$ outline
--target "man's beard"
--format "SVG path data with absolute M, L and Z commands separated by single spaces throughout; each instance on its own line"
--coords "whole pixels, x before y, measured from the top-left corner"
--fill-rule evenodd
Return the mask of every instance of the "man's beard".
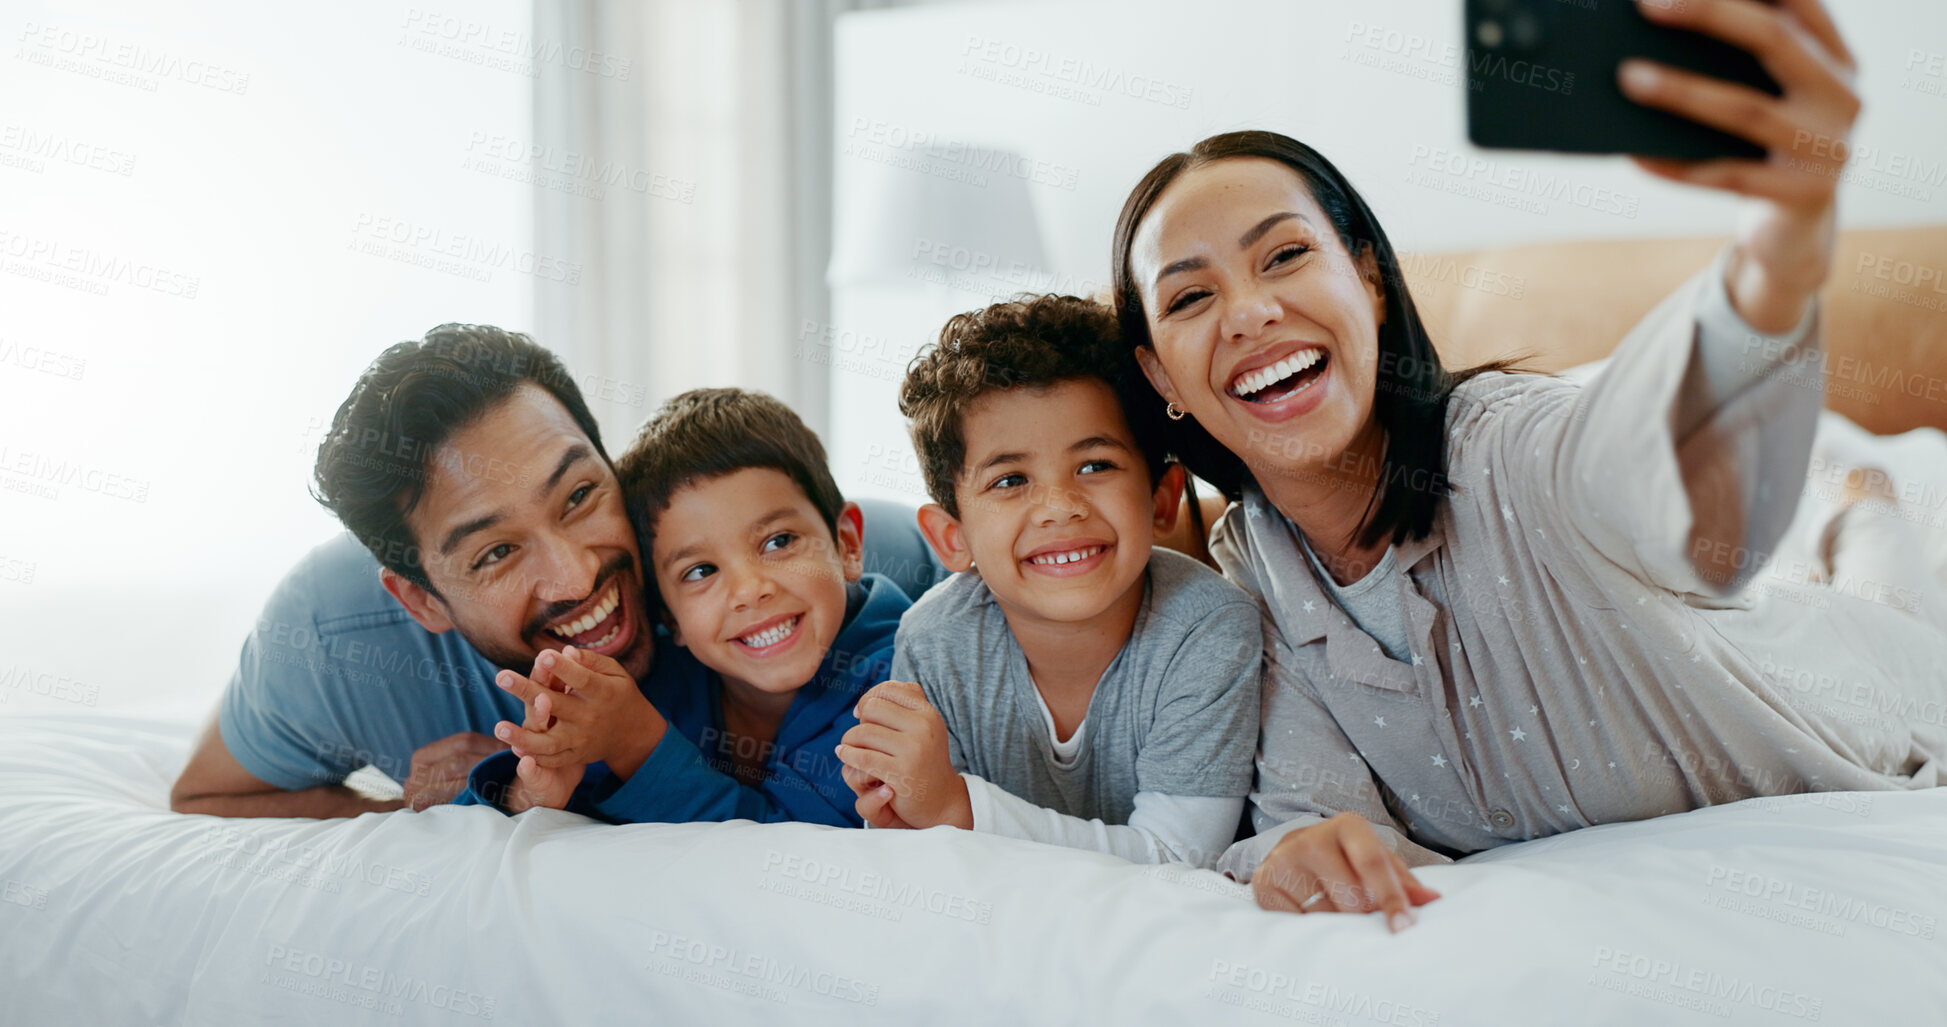
M 454 623 L 462 638 L 478 652 L 496 666 L 528 677 L 532 674 L 534 657 L 547 648 L 542 642 L 550 640 L 565 646 L 568 642 L 547 632 L 547 624 L 586 604 L 590 598 L 599 595 L 613 578 L 632 569 L 635 563 L 629 554 L 622 553 L 601 568 L 588 594 L 577 599 L 552 603 L 523 627 L 522 639 L 530 645 L 531 653 L 522 654 L 477 637 L 454 617 Z M 646 623 L 638 625 L 637 637 L 633 639 L 629 650 L 616 655 L 618 663 L 645 644 L 648 627 Z M 628 601 L 631 609 L 639 611 L 640 596 L 631 596 Z

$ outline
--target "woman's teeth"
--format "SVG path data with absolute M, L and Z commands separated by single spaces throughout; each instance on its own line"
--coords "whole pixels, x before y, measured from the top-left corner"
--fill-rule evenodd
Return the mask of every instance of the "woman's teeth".
M 1312 367 L 1324 356 L 1324 350 L 1315 348 L 1296 353 L 1277 363 L 1245 375 L 1232 387 L 1233 394 L 1239 398 L 1244 398 Z
M 1079 549 L 1042 555 L 1029 558 L 1029 562 L 1039 565 L 1058 565 L 1076 562 L 1086 559 L 1102 551 L 1104 547 L 1100 546 L 1092 546 Z
M 611 614 L 619 604 L 619 587 L 612 584 L 607 593 L 593 610 L 574 621 L 563 625 L 551 626 L 547 630 L 561 639 L 569 640 L 594 628 Z M 620 630 L 618 624 L 601 642 L 591 643 L 590 648 L 598 648 L 605 642 L 613 639 L 615 630 Z
M 763 631 L 740 637 L 739 641 L 752 648 L 763 648 L 781 642 L 792 634 L 801 619 L 801 615 Z

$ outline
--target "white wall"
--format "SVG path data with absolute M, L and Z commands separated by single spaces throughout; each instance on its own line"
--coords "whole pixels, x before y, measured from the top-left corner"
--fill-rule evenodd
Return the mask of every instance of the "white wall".
M 528 279 L 512 266 L 532 242 L 529 187 L 463 163 L 479 154 L 478 139 L 529 137 L 531 77 L 495 46 L 519 46 L 532 21 L 527 0 L 289 5 L 230 0 L 10 3 L 0 24 L 0 595 L 0 711 L 104 708 L 188 694 L 201 705 L 227 680 L 239 644 L 268 591 L 297 557 L 337 528 L 305 491 L 320 433 L 364 365 L 387 345 L 454 318 L 525 327 L 533 310 Z
M 1734 200 L 1653 180 L 1620 158 L 1578 158 L 1480 151 L 1465 143 L 1460 3 L 1429 0 L 1201 0 L 1197 3 L 992 3 L 848 15 L 838 31 L 836 235 L 869 199 L 851 192 L 897 159 L 914 175 L 976 176 L 987 148 L 1012 149 L 1039 163 L 1029 184 L 1048 257 L 1035 274 L 949 275 L 946 284 L 843 286 L 834 291 L 833 323 L 820 331 L 835 342 L 832 452 L 842 488 L 922 501 L 893 398 L 904 361 L 949 315 L 1018 288 L 1076 290 L 1105 281 L 1112 224 L 1126 193 L 1155 160 L 1213 133 L 1248 127 L 1272 128 L 1312 143 L 1341 167 L 1373 205 L 1397 248 L 1426 251 L 1555 239 L 1728 232 L 1736 215 Z M 1859 62 L 1866 107 L 1853 138 L 1859 149 L 1841 199 L 1842 221 L 1851 226 L 1947 221 L 1947 7 L 1934 0 L 1876 0 L 1870 3 L 1828 2 Z M 1513 171 L 1566 177 L 1582 199 L 1537 199 L 1497 185 Z

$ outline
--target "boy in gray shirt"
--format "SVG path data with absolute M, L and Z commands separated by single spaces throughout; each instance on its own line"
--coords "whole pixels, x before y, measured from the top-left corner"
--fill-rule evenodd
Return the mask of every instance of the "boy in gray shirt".
M 1261 640 L 1258 610 L 1243 592 L 1189 557 L 1151 547 L 1156 533 L 1172 527 L 1183 488 L 1183 469 L 1164 463 L 1159 426 L 1124 398 L 1141 380 L 1110 311 L 1084 299 L 1044 296 L 957 316 L 909 370 L 900 395 L 933 502 L 919 512 L 920 527 L 954 576 L 919 598 L 898 628 L 892 678 L 860 699 L 859 719 L 837 749 L 865 822 L 878 827 L 954 826 L 1120 855 L 1133 861 L 1211 865 L 1233 840 L 1251 781 L 1258 726 Z

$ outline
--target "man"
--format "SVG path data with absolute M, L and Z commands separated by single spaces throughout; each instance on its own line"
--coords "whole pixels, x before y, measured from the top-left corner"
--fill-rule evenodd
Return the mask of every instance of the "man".
M 443 803 L 456 795 L 473 763 L 504 746 L 488 735 L 496 721 L 524 719 L 520 701 L 492 684 L 498 668 L 529 672 L 539 652 L 571 644 L 612 656 L 635 677 L 702 672 L 684 650 L 658 642 L 644 596 L 641 558 L 598 427 L 562 362 L 526 336 L 492 327 L 448 324 L 388 349 L 367 369 L 337 413 L 315 464 L 314 494 L 350 532 L 310 552 L 279 585 L 243 646 L 238 669 L 170 794 L 173 810 L 231 816 L 334 817 Z M 867 519 L 869 562 L 915 592 L 940 574 L 909 520 L 888 513 Z M 343 785 L 345 777 L 366 764 L 404 783 L 403 800 L 372 800 Z

